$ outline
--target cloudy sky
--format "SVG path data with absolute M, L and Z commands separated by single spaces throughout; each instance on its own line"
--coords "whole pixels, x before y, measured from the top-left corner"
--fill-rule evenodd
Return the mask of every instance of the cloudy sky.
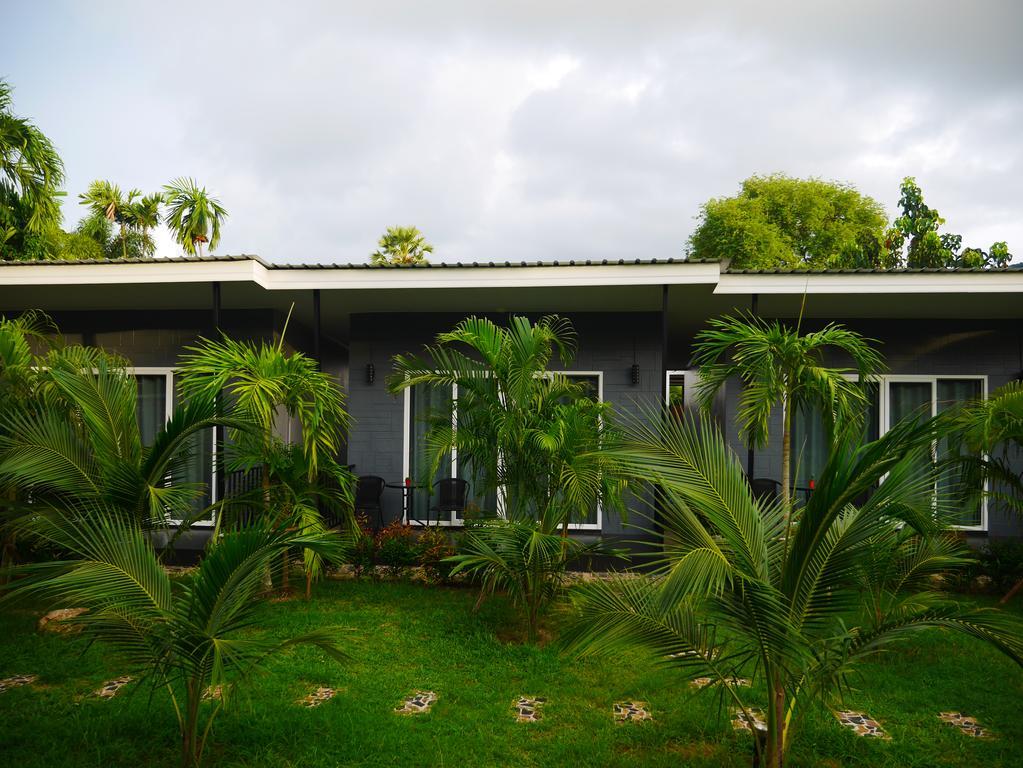
M 15 85 L 15 112 L 31 117 L 57 143 L 68 169 L 67 224 L 81 217 L 76 198 L 95 177 L 149 191 L 178 175 L 194 176 L 219 197 L 230 212 L 219 253 L 254 253 L 278 262 L 365 261 L 386 225 L 415 224 L 436 246 L 434 261 L 679 257 L 703 200 L 733 193 L 750 174 L 776 172 L 849 181 L 894 212 L 902 176 L 916 175 L 927 197 L 970 246 L 1004 240 L 1023 259 L 1023 3 L 1013 1 L 751 3 L 439 0 L 399 2 L 150 3 L 38 2 L 6 6 L 0 73 Z M 164 234 L 159 252 L 173 256 L 176 247 Z

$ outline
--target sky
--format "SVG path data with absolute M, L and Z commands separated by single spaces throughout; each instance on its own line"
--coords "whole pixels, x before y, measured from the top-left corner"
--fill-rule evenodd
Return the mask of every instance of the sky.
M 983 247 L 1002 239 L 1023 260 L 1023 4 L 1015 0 L 859 2 L 731 2 L 410 0 L 406 2 L 65 2 L 0 0 L 5 29 L 0 54 L 0 74 L 14 86 L 15 113 L 31 118 L 57 145 L 67 168 L 66 226 L 82 217 L 76 197 L 97 177 L 148 192 L 179 176 L 195 177 L 230 211 L 217 254 L 257 254 L 273 262 L 363 262 L 387 225 L 416 225 L 435 247 L 433 262 L 681 257 L 705 200 L 735 194 L 746 176 L 776 172 L 844 181 L 881 202 L 894 216 L 902 177 L 913 176 L 965 245 Z M 158 255 L 180 254 L 165 230 L 158 236 Z

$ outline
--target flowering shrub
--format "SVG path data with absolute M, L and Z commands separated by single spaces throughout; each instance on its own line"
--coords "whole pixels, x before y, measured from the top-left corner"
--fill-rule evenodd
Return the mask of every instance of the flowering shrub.
M 417 563 L 418 550 L 415 535 L 411 526 L 394 521 L 382 529 L 376 536 L 376 563 L 387 567 L 392 575 L 398 575 L 407 568 Z
M 418 539 L 418 549 L 417 562 L 424 570 L 425 574 L 429 581 L 446 581 L 454 565 L 443 561 L 455 553 L 455 549 L 448 534 L 441 529 L 431 527 L 421 532 Z

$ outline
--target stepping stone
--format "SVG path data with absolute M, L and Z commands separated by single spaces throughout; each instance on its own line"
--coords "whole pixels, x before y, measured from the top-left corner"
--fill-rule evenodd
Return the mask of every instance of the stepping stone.
M 306 707 L 315 707 L 333 698 L 337 692 L 335 689 L 328 687 L 317 687 L 315 690 L 297 702 L 299 704 Z
M 992 734 L 985 728 L 974 718 L 959 712 L 942 712 L 937 717 L 943 722 L 957 728 L 967 735 L 976 738 L 991 738 Z
M 518 722 L 537 722 L 543 717 L 539 710 L 546 704 L 547 700 L 545 697 L 536 697 L 532 698 L 523 696 L 517 699 L 513 703 L 513 707 L 516 711 L 517 719 Z
M 83 624 L 69 623 L 74 619 L 88 612 L 87 608 L 66 608 L 50 611 L 40 618 L 37 624 L 38 630 L 59 633 L 74 633 L 83 630 Z
M 207 687 L 202 696 L 202 700 L 206 701 L 213 700 L 223 700 L 223 693 L 224 685 L 218 685 L 214 687 Z
M 766 716 L 763 710 L 758 707 L 747 707 L 745 712 L 739 708 L 735 707 L 731 710 L 733 714 L 731 722 L 734 730 L 745 731 L 752 733 L 753 729 L 760 731 L 767 731 Z
M 700 689 L 718 683 L 720 679 L 707 677 L 701 677 L 695 679 L 690 682 L 690 686 Z M 735 687 L 750 687 L 751 683 L 749 679 L 734 677 L 728 680 L 731 685 Z
M 405 699 L 401 705 L 395 708 L 395 712 L 401 714 L 423 714 L 429 712 L 432 705 L 438 698 L 437 693 L 430 691 L 417 691 Z
M 0 693 L 13 688 L 29 685 L 39 678 L 37 675 L 17 675 L 4 679 L 0 679 Z
M 855 733 L 861 736 L 878 738 L 886 740 L 890 738 L 884 731 L 881 725 L 864 713 L 852 711 L 836 711 L 834 713 L 839 722 L 847 727 Z
M 101 688 L 94 692 L 95 696 L 100 698 L 109 699 L 115 696 L 121 688 L 131 682 L 133 678 L 130 676 L 124 676 L 104 683 Z
M 614 703 L 613 708 L 613 714 L 616 721 L 620 723 L 630 721 L 652 720 L 652 716 L 647 707 L 647 703 L 640 701 L 624 701 Z

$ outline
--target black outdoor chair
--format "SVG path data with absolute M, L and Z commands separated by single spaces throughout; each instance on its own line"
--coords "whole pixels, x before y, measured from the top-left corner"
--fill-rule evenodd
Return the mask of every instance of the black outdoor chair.
M 777 499 L 780 489 L 780 482 L 767 478 L 755 478 L 750 481 L 750 485 L 755 498 L 762 501 L 766 501 L 772 503 Z
M 430 513 L 437 513 L 438 523 L 441 513 L 463 513 L 466 507 L 469 488 L 469 483 L 463 479 L 455 478 L 446 478 L 434 484 L 436 503 L 428 509 Z
M 379 530 L 382 526 L 382 515 L 381 498 L 385 483 L 384 479 L 378 476 L 367 475 L 358 477 L 357 481 L 354 507 L 357 514 L 361 513 L 370 516 L 375 516 L 376 525 L 374 530 Z

